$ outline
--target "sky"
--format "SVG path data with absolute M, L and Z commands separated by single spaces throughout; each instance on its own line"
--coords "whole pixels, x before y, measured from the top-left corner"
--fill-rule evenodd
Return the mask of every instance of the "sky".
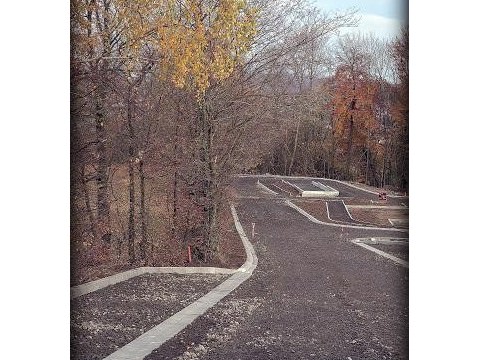
M 357 28 L 344 29 L 340 32 L 353 32 L 372 33 L 381 38 L 390 40 L 399 35 L 402 24 L 405 24 L 408 16 L 408 0 L 309 0 L 313 5 L 326 11 L 345 10 L 350 8 L 354 8 L 358 9 L 358 13 L 360 20 Z

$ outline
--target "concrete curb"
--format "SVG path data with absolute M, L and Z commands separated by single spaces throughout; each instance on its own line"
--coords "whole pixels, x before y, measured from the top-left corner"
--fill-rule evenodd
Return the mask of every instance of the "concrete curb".
M 317 182 L 312 181 L 312 185 L 313 185 L 319 188 L 319 190 L 318 191 L 308 190 L 304 190 L 300 187 L 299 186 L 288 181 L 282 179 L 282 181 L 293 187 L 297 190 L 299 191 L 301 197 L 306 197 L 325 198 L 336 197 L 340 194 L 339 193 L 338 191 L 334 189 L 329 187 L 327 189 L 326 185 L 321 184 Z M 325 190 L 320 190 L 320 189 L 324 189 Z
M 370 226 L 374 226 L 374 224 L 369 223 L 360 221 L 353 218 L 351 215 L 350 211 L 349 211 L 347 206 L 344 201 L 345 200 L 334 200 L 337 201 L 341 201 L 343 204 L 350 219 L 358 224 L 364 224 L 368 227 Z M 351 225 L 350 223 L 338 220 L 335 220 L 330 217 L 330 213 L 328 205 L 330 201 L 326 201 L 325 203 L 327 211 L 327 215 L 328 219 L 334 223 L 338 224 L 342 224 Z M 361 226 L 363 225 L 359 225 L 357 226 Z
M 401 210 L 408 210 L 408 207 L 404 206 L 396 206 L 384 205 L 386 206 L 378 205 L 346 205 L 347 208 L 356 209 L 354 208 L 361 209 L 374 209 Z
M 408 232 L 408 229 L 389 228 L 375 227 L 367 226 L 353 225 L 330 223 L 324 222 L 317 219 L 307 212 L 291 202 L 290 200 L 285 200 L 286 205 L 291 207 L 301 214 L 306 217 L 311 221 L 315 223 L 324 225 L 329 226 L 347 228 L 351 228 L 367 230 L 376 230 L 389 231 Z
M 407 223 L 407 227 L 408 225 L 409 220 L 407 219 L 401 219 L 389 218 L 388 220 L 392 225 L 393 226 L 405 226 Z
M 137 276 L 149 273 L 187 274 L 232 274 L 239 270 L 233 269 L 209 267 L 140 267 L 138 268 L 115 274 L 108 277 L 96 280 L 83 284 L 71 287 L 71 299 L 99 290 L 108 286 L 113 285 Z
M 278 195 L 278 193 L 272 190 L 262 183 L 257 179 L 257 187 L 258 187 L 263 190 L 264 190 L 273 195 Z
M 255 268 L 256 268 L 258 261 L 255 251 L 247 236 L 246 235 L 240 222 L 234 206 L 235 205 L 231 204 L 231 209 L 232 215 L 234 219 L 235 225 L 244 246 L 246 252 L 247 258 L 245 262 L 237 271 L 240 272 L 252 273 Z
M 294 188 L 301 194 L 302 194 L 303 190 L 298 186 L 283 179 L 282 178 L 282 182 Z
M 271 177 L 276 178 L 287 178 L 309 180 L 321 180 L 334 181 L 354 188 L 368 193 L 378 195 L 378 192 L 373 191 L 365 189 L 343 181 L 335 179 L 331 179 L 318 177 L 298 176 L 275 175 L 255 174 L 239 174 L 234 176 L 239 178 L 248 177 L 252 177 L 267 178 Z M 396 198 L 408 198 L 408 196 L 398 195 L 387 195 L 387 197 Z
M 365 189 L 355 185 L 340 180 L 332 179 L 325 179 L 328 180 L 334 181 L 340 183 L 365 192 L 372 194 L 378 195 L 378 192 L 371 190 Z M 400 195 L 395 195 L 387 194 L 387 197 L 394 198 L 408 198 L 408 196 Z
M 326 185 L 314 180 L 312 180 L 312 185 L 313 185 L 320 188 L 325 191 L 329 191 L 336 192 L 338 195 L 338 191 L 335 189 L 327 185 Z
M 140 360 L 142 359 L 178 333 L 235 289 L 251 276 L 258 262 L 253 246 L 247 238 L 239 220 L 234 206 L 231 204 L 231 210 L 237 231 L 239 233 L 247 255 L 247 259 L 243 265 L 229 278 L 199 299 L 171 317 L 105 358 L 104 360 Z
M 406 238 L 402 238 L 384 237 L 367 237 L 365 238 L 357 238 L 353 240 L 356 242 L 360 242 L 369 245 L 375 245 L 379 244 L 390 245 L 408 245 L 410 239 Z
M 344 201 L 345 200 L 341 200 L 348 215 L 351 220 L 355 221 L 359 222 L 358 221 L 354 219 L 351 215 L 351 214 L 346 205 Z
M 408 262 L 404 260 L 382 251 L 364 243 L 364 241 L 372 241 L 372 238 L 358 238 L 351 240 L 351 242 L 356 245 L 360 246 L 366 249 L 384 257 L 408 269 L 409 267 Z M 380 238 L 383 240 L 381 241 L 376 242 L 380 244 L 384 244 L 388 243 L 387 238 Z M 394 242 L 389 242 L 392 243 L 396 243 Z M 398 240 L 397 243 L 399 243 Z
M 329 206 L 330 201 L 326 201 L 325 203 L 327 212 L 327 218 L 334 223 L 341 224 L 349 224 L 347 223 L 339 220 L 335 220 L 330 217 L 330 213 Z M 338 201 L 337 199 L 336 201 Z M 353 218 L 352 220 L 354 220 Z M 320 221 L 319 219 L 318 221 Z

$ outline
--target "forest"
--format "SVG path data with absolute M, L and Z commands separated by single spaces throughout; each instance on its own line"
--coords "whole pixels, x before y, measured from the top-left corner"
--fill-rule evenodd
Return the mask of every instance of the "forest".
M 230 185 L 235 174 L 273 174 L 312 176 L 359 182 L 380 188 L 408 191 L 408 28 L 392 41 L 383 40 L 371 34 L 341 33 L 342 29 L 356 26 L 358 19 L 355 9 L 341 12 L 325 12 L 302 0 L 71 0 L 70 26 L 71 142 L 71 251 L 73 275 L 79 278 L 88 270 L 119 266 L 180 266 L 184 264 L 186 246 L 191 245 L 196 263 L 221 264 L 232 262 L 233 245 L 224 242 L 232 232 L 228 205 L 234 195 Z

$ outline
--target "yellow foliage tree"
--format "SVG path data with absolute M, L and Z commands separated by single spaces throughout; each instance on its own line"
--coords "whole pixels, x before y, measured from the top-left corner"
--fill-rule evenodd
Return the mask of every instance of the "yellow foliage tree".
M 246 0 L 129 0 L 72 0 L 72 39 L 75 46 L 74 59 L 86 61 L 120 59 L 130 68 L 135 61 L 142 61 L 142 51 L 147 46 L 156 50 L 159 55 L 159 68 L 161 75 L 172 79 L 176 86 L 182 88 L 187 87 L 196 91 L 200 98 L 212 83 L 224 80 L 231 75 L 237 63 L 248 50 L 256 32 L 256 9 L 248 4 Z
M 157 47 L 161 53 L 164 76 L 171 78 L 177 87 L 186 88 L 194 92 L 198 103 L 197 123 L 198 133 L 198 159 L 203 180 L 200 192 L 202 196 L 204 222 L 204 254 L 206 258 L 214 256 L 218 251 L 219 242 L 218 235 L 218 211 L 221 194 L 219 183 L 218 165 L 213 149 L 215 129 L 215 122 L 211 117 L 210 105 L 206 99 L 206 93 L 211 86 L 221 82 L 229 77 L 248 50 L 256 33 L 256 10 L 244 0 L 191 0 L 175 1 L 169 0 L 160 22 L 157 25 Z
M 247 51 L 255 34 L 255 9 L 249 6 L 245 0 L 223 0 L 219 1 L 199 0 L 191 0 L 177 1 L 169 0 L 167 6 L 157 27 L 157 42 L 167 73 L 178 87 L 187 87 L 195 90 L 200 100 L 206 91 L 213 83 L 224 80 L 231 75 L 236 64 Z
M 106 96 L 102 80 L 103 75 L 108 71 L 124 71 L 130 77 L 147 63 L 153 62 L 157 64 L 155 69 L 161 77 L 172 81 L 176 87 L 187 89 L 195 94 L 198 104 L 197 126 L 199 130 L 198 142 L 199 146 L 198 152 L 203 174 L 206 181 L 203 189 L 206 218 L 206 230 L 207 248 L 214 254 L 219 245 L 216 239 L 212 240 L 216 235 L 218 197 L 216 188 L 218 188 L 216 162 L 212 149 L 214 126 L 206 99 L 206 94 L 210 87 L 227 79 L 247 52 L 256 33 L 257 10 L 244 0 L 72 0 L 72 39 L 74 43 L 72 57 L 75 64 L 80 64 L 93 74 L 99 74 L 91 77 L 96 81 L 94 97 L 99 109 L 97 122 L 103 126 L 106 115 L 103 108 Z M 98 143 L 104 144 L 105 135 L 101 132 Z M 102 200 L 107 210 L 108 199 L 106 194 Z M 101 189 L 105 188 L 106 171 L 105 169 Z M 155 52 L 156 59 L 149 56 L 145 59 L 145 54 Z M 107 169 L 105 160 L 99 168 Z M 105 153 L 105 149 L 99 149 L 98 153 Z

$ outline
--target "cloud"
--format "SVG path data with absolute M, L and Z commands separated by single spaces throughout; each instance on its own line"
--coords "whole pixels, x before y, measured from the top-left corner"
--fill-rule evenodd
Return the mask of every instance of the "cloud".
M 361 18 L 357 28 L 353 28 L 343 29 L 340 33 L 355 32 L 359 32 L 365 34 L 372 33 L 381 38 L 388 39 L 392 39 L 399 35 L 400 35 L 401 28 L 405 21 L 401 20 L 372 14 L 359 13 Z

